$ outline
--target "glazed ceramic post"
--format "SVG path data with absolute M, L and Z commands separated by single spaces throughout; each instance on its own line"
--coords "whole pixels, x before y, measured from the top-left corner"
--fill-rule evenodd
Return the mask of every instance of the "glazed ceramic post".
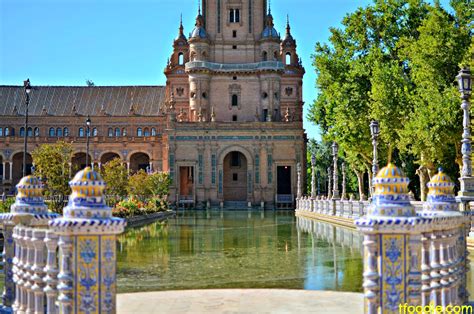
M 458 206 L 454 194 L 454 184 L 448 176 L 441 170 L 430 181 L 427 185 L 429 190 L 427 201 L 424 205 L 420 216 L 427 217 L 432 220 L 432 232 L 424 238 L 424 247 L 429 247 L 430 252 L 429 261 L 430 297 L 430 302 L 436 305 L 441 305 L 445 307 L 450 304 L 460 304 L 462 298 L 458 297 L 459 286 L 463 290 L 463 278 L 465 278 L 466 270 L 463 266 L 464 259 L 464 255 L 467 250 L 462 236 L 466 230 L 465 225 L 466 221 L 466 217 L 458 211 Z M 428 278 L 426 278 L 424 272 L 423 279 L 424 284 L 428 282 Z M 458 257 L 459 250 L 461 253 Z
M 59 282 L 58 288 L 59 292 L 58 303 L 60 313 L 116 313 L 116 235 L 122 232 L 126 224 L 125 220 L 112 217 L 111 209 L 105 204 L 105 184 L 98 173 L 88 167 L 76 174 L 70 184 L 72 192 L 70 196 L 68 205 L 64 208 L 64 217 L 51 221 L 50 226 L 60 237 L 59 241 L 60 253 L 60 272 L 58 276 Z
M 14 261 L 18 263 L 18 267 L 14 270 L 19 274 L 14 276 L 27 286 L 31 284 L 31 281 L 27 283 L 23 281 L 24 271 L 28 266 L 31 272 L 31 265 L 26 264 L 27 247 L 24 245 L 16 250 L 15 243 L 19 243 L 23 241 L 22 237 L 25 237 L 24 230 L 16 233 L 17 239 L 14 240 L 13 236 L 15 226 L 19 225 L 46 226 L 48 219 L 57 216 L 48 214 L 47 209 L 42 196 L 43 187 L 39 179 L 33 176 L 26 176 L 20 180 L 16 187 L 18 192 L 16 196 L 15 202 L 11 207 L 10 213 L 5 213 L 0 215 L 0 223 L 3 224 L 4 240 L 4 267 L 5 279 L 3 297 L 3 304 L 0 308 L 0 310 L 8 308 L 13 304 L 16 295 L 15 291 L 20 291 L 15 286 L 13 267 Z M 25 298 L 24 302 L 28 302 Z
M 366 216 L 356 221 L 356 226 L 364 235 L 364 261 L 365 267 L 363 288 L 364 286 L 365 308 L 366 313 L 399 313 L 399 305 L 407 304 L 411 306 L 421 305 L 421 253 L 422 249 L 421 234 L 426 220 L 417 216 L 414 208 L 410 202 L 408 194 L 408 178 L 404 177 L 400 170 L 391 163 L 379 172 L 373 181 L 374 185 L 374 194 Z

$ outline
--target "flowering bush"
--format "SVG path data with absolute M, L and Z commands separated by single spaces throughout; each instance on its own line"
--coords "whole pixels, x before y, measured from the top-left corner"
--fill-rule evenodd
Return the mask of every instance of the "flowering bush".
M 141 201 L 134 197 L 130 197 L 129 199 L 121 201 L 115 205 L 112 211 L 114 217 L 127 218 L 134 216 L 149 214 L 167 210 L 168 206 L 167 202 L 159 198 L 152 198 L 144 202 Z

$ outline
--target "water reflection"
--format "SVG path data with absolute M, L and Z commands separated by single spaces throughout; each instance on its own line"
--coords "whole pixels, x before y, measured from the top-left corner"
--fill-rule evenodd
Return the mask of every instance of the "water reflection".
M 323 223 L 316 223 L 309 220 L 294 217 L 294 211 L 185 211 L 164 223 L 155 223 L 144 227 L 128 229 L 118 240 L 118 280 L 120 292 L 178 289 L 215 288 L 284 288 L 330 290 L 361 291 L 362 276 L 361 241 L 357 232 Z

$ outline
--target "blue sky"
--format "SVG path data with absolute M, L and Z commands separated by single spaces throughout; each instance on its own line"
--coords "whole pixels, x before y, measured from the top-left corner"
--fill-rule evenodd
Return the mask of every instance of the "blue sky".
M 167 60 L 172 50 L 172 41 L 176 36 L 181 12 L 186 35 L 192 30 L 197 12 L 197 0 L 0 0 L 0 85 L 19 85 L 25 79 L 29 77 L 33 85 L 84 85 L 87 79 L 93 80 L 96 85 L 164 85 L 166 80 L 163 71 Z M 337 26 L 345 15 L 360 6 L 364 6 L 372 2 L 371 0 L 272 0 L 272 10 L 277 30 L 284 35 L 286 17 L 289 13 L 293 36 L 297 41 L 299 54 L 302 58 L 306 71 L 304 82 L 305 113 L 317 94 L 315 84 L 316 76 L 311 64 L 311 57 L 316 42 L 329 40 L 329 27 Z M 309 137 L 318 137 L 318 128 L 305 120 L 305 127 Z M 447 0 L 441 2 L 447 4 Z

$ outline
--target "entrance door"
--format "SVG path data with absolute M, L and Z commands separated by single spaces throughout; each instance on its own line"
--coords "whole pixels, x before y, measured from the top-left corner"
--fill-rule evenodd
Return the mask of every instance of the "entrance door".
M 277 169 L 277 194 L 289 195 L 292 194 L 291 189 L 291 167 L 289 166 L 278 166 Z
M 180 187 L 179 192 L 180 196 L 187 197 L 192 197 L 194 190 L 193 186 L 194 184 L 194 167 L 190 166 L 188 167 L 181 167 L 179 168 L 180 180 Z
M 225 202 L 226 201 L 247 201 L 247 162 L 246 158 L 242 153 L 234 151 L 229 153 L 224 159 L 223 170 L 224 168 L 223 192 Z

